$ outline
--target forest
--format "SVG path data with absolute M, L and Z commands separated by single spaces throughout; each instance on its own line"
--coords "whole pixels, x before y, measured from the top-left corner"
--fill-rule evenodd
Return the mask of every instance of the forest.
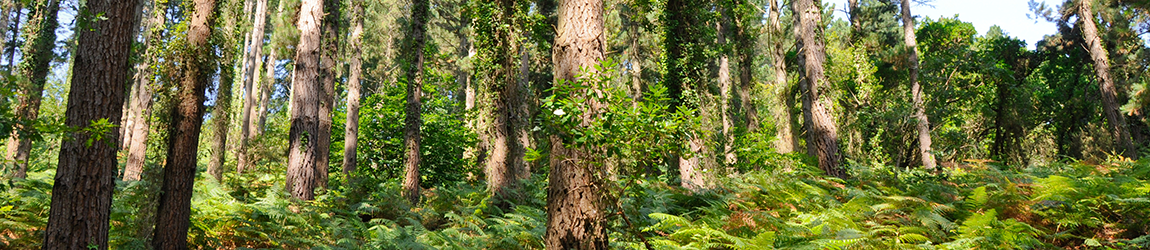
M 1058 27 L 1038 41 L 1025 41 L 994 25 L 983 33 L 961 17 L 915 15 L 940 0 L 847 0 L 842 4 L 817 0 L 0 0 L 0 139 L 6 150 L 0 165 L 0 249 L 996 249 L 1150 249 L 1150 117 L 1142 112 L 1150 105 L 1150 0 L 1029 0 L 1028 20 Z

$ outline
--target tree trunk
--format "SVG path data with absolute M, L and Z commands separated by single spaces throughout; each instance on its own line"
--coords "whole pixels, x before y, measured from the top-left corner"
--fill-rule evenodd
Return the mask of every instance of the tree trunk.
M 346 177 L 350 177 L 357 167 L 357 143 L 360 102 L 361 95 L 360 90 L 361 86 L 360 79 L 362 69 L 361 56 L 361 42 L 362 38 L 364 17 L 363 3 L 359 2 L 353 2 L 352 13 L 352 22 L 354 26 L 351 32 L 351 38 L 349 42 L 350 56 L 350 72 L 347 86 L 348 92 L 347 96 L 344 155 L 342 171 Z
M 188 249 L 187 242 L 191 211 L 191 200 L 196 173 L 199 145 L 198 140 L 202 127 L 204 108 L 203 102 L 205 89 L 212 81 L 212 75 L 215 64 L 211 60 L 212 47 L 209 43 L 215 18 L 216 0 L 195 0 L 194 5 L 194 12 L 188 15 L 189 27 L 187 32 L 188 50 L 186 55 L 179 58 L 182 73 L 173 109 L 168 140 L 168 152 L 164 169 L 164 181 L 162 185 L 153 245 L 153 249 Z
M 17 5 L 17 1 L 13 0 L 4 0 L 0 2 L 0 22 L 0 42 L 7 42 L 8 36 L 7 30 L 3 30 L 9 27 L 10 23 L 10 15 Z M 14 68 L 13 65 L 9 65 L 7 72 L 11 73 L 12 69 Z M 0 46 L 0 49 L 7 49 L 3 46 Z M 1 54 L 4 51 L 0 51 Z
M 413 4 L 410 28 L 404 51 L 406 60 L 405 77 L 407 81 L 407 94 L 406 98 L 404 140 L 406 159 L 404 163 L 405 167 L 405 176 L 403 184 L 404 196 L 413 204 L 418 204 L 420 199 L 419 172 L 421 161 L 421 126 L 422 122 L 421 113 L 421 103 L 423 80 L 424 47 L 426 40 L 425 35 L 429 12 L 429 5 L 428 0 L 416 0 Z
M 271 49 L 265 61 L 265 65 L 266 73 L 262 82 L 261 80 L 261 92 L 258 109 L 255 120 L 255 127 L 249 137 L 257 137 L 261 135 L 266 128 L 266 121 L 269 110 L 270 98 L 272 91 L 277 83 L 275 73 L 278 58 L 276 49 Z M 249 159 L 249 165 L 254 165 L 257 163 L 255 159 Z M 237 169 L 237 171 L 242 173 L 242 169 Z
M 249 37 L 250 43 L 250 53 L 246 53 L 245 62 L 248 62 L 243 74 L 244 102 L 243 101 L 240 145 L 237 160 L 237 170 L 240 172 L 249 166 L 247 153 L 254 125 L 251 118 L 256 99 L 253 93 L 253 89 L 254 85 L 260 83 L 261 75 L 258 68 L 264 63 L 260 61 L 264 41 L 267 7 L 267 0 L 256 0 L 255 15 L 253 22 L 253 27 Z
M 824 65 L 826 58 L 824 43 L 821 33 L 821 4 L 819 0 L 796 0 L 792 5 L 793 10 L 797 17 L 795 28 L 797 37 L 798 59 L 801 68 L 799 85 L 802 95 L 804 122 L 807 132 L 807 150 L 809 154 L 813 154 L 819 159 L 819 167 L 829 175 L 834 177 L 845 178 L 846 174 L 840 165 L 841 156 L 837 139 L 837 129 L 834 118 L 830 112 L 821 101 L 822 97 L 819 93 L 819 85 L 827 80 L 824 74 Z
M 139 1 L 88 0 L 83 9 L 84 13 L 102 13 L 100 22 L 91 22 L 91 29 L 77 29 L 77 48 L 74 60 L 75 65 L 85 65 L 73 69 L 65 121 L 66 126 L 83 130 L 65 135 L 73 139 L 62 141 L 60 149 L 48 220 L 44 234 L 43 249 L 89 249 L 90 245 L 98 249 L 108 249 L 109 220 L 114 183 L 119 136 L 113 128 L 105 126 L 91 126 L 98 121 L 119 125 L 125 91 L 124 85 L 130 78 L 129 71 L 131 66 L 129 62 L 135 18 L 134 12 Z
M 848 0 L 848 9 L 849 19 L 851 26 L 850 40 L 852 44 L 857 41 L 862 33 L 862 28 L 859 4 L 858 0 Z M 906 0 L 901 2 L 907 2 L 911 0 Z
M 212 124 L 214 129 L 211 144 L 211 152 L 207 169 L 208 174 L 212 176 L 217 183 L 222 183 L 223 166 L 226 162 L 228 139 L 228 133 L 232 125 L 232 114 L 233 86 L 235 74 L 234 70 L 235 54 L 234 50 L 223 50 L 221 59 L 219 57 L 219 84 L 217 88 L 216 99 L 216 104 L 212 112 L 213 113 Z M 232 48 L 234 44 L 221 46 L 222 48 Z M 243 154 L 236 154 L 237 158 L 242 158 Z
M 12 136 L 8 145 L 9 158 L 15 165 L 13 177 L 25 179 L 33 141 L 27 136 L 31 136 L 37 131 L 34 125 L 38 115 L 47 74 L 50 70 L 49 66 L 55 55 L 52 51 L 55 47 L 56 36 L 55 31 L 58 25 L 56 16 L 59 9 L 59 0 L 48 0 L 34 3 L 32 4 L 25 33 L 25 42 L 23 60 L 19 68 L 20 75 L 18 79 L 19 91 L 17 95 L 18 104 L 15 109 L 17 118 L 20 122 L 14 126 Z
M 517 25 L 515 19 L 517 4 L 513 1 L 500 1 L 496 4 L 480 11 L 491 12 L 490 17 L 476 23 L 476 36 L 487 38 L 478 40 L 480 58 L 494 65 L 477 74 L 483 77 L 481 82 L 482 112 L 490 115 L 480 115 L 481 138 L 487 151 L 479 153 L 485 158 L 485 171 L 489 194 L 492 196 L 491 203 L 497 207 L 509 209 L 516 199 L 519 179 L 529 174 L 523 158 L 525 154 L 525 146 L 530 140 L 525 128 L 530 114 L 525 99 L 527 76 L 530 72 L 527 63 L 528 58 L 522 42 L 517 41 L 513 35 L 515 31 L 509 28 Z M 518 67 L 515 56 L 519 56 Z
M 125 137 L 124 143 L 127 151 L 126 161 L 123 176 L 123 181 L 131 181 L 140 180 L 146 159 L 147 139 L 150 129 L 149 120 L 151 116 L 153 100 L 153 92 L 152 81 L 154 77 L 151 66 L 155 59 L 156 55 L 151 47 L 152 43 L 159 39 L 162 34 L 158 27 L 164 27 L 166 20 L 166 8 L 160 3 L 154 3 L 144 27 L 144 34 L 145 42 L 142 48 L 145 53 L 140 62 L 136 67 L 129 107 Z
M 752 133 L 758 130 L 759 124 L 758 111 L 757 107 L 753 102 L 751 95 L 754 84 L 752 81 L 752 72 L 754 65 L 754 59 L 758 52 L 755 49 L 755 41 L 758 37 L 753 25 L 741 16 L 736 18 L 736 27 L 740 30 L 736 31 L 738 36 L 737 47 L 737 58 L 739 66 L 739 86 L 737 90 L 739 101 L 739 105 L 735 112 L 741 112 L 744 116 L 743 125 L 746 129 L 746 133 Z M 740 1 L 739 5 L 750 5 L 751 3 L 747 1 Z
M 12 46 L 8 48 L 8 59 L 7 59 L 9 67 L 14 67 L 15 63 L 15 54 L 17 50 L 19 32 L 22 15 L 22 8 L 21 1 L 16 1 L 15 9 L 16 17 L 12 31 L 11 42 Z
M 919 72 L 919 55 L 917 47 L 915 31 L 915 22 L 910 10 L 910 0 L 903 0 L 901 3 L 901 14 L 903 23 L 904 39 L 907 47 L 909 66 L 909 78 L 911 86 L 913 107 L 914 111 L 913 117 L 917 120 L 917 128 L 919 144 L 919 152 L 921 156 L 923 167 L 927 169 L 933 169 L 936 164 L 931 147 L 932 142 L 930 132 L 930 127 L 928 118 L 925 113 L 925 99 L 922 87 L 918 80 Z
M 319 109 L 320 127 L 318 138 L 319 142 L 318 146 L 316 170 L 317 174 L 317 187 L 326 188 L 328 180 L 328 171 L 330 159 L 331 135 L 333 122 L 332 117 L 332 112 L 334 108 L 335 88 L 335 82 L 337 77 L 336 64 L 336 58 L 339 53 L 339 23 L 341 19 L 340 1 L 330 0 L 324 2 L 325 16 L 323 20 L 321 62 L 320 74 L 322 82 L 321 104 Z
M 772 39 L 772 46 L 770 52 L 771 65 L 774 72 L 774 77 L 773 81 L 775 98 L 776 97 L 779 105 L 772 109 L 772 114 L 775 120 L 776 132 L 776 149 L 778 153 L 784 154 L 793 152 L 798 147 L 798 143 L 794 136 L 792 125 L 795 123 L 790 111 L 792 107 L 791 95 L 789 90 L 791 85 L 788 83 L 785 58 L 784 37 L 785 32 L 781 24 L 779 5 L 777 0 L 767 0 L 770 4 L 768 27 L 769 33 Z M 758 120 L 749 120 L 748 130 L 751 131 L 758 127 Z M 749 110 L 754 110 L 754 107 L 748 107 Z
M 1109 56 L 1099 36 L 1099 32 L 1094 20 L 1094 14 L 1091 0 L 1082 0 L 1079 4 L 1078 14 L 1079 18 L 1082 22 L 1082 31 L 1088 50 L 1094 62 L 1094 68 L 1099 80 L 1104 113 L 1110 126 L 1110 133 L 1116 137 L 1116 142 L 1119 149 L 1125 151 L 1121 154 L 1130 158 L 1138 158 L 1136 149 L 1130 139 L 1131 137 L 1126 127 L 1125 116 L 1119 112 L 1116 89 L 1115 85 L 1110 72 Z
M 707 27 L 699 12 L 711 6 L 701 2 L 683 1 L 669 1 L 665 4 L 664 35 L 666 75 L 663 82 L 672 101 L 672 111 L 676 112 L 683 107 L 691 106 L 703 110 L 710 107 L 701 107 L 706 101 L 690 102 L 682 94 L 693 89 L 700 99 L 710 98 L 709 86 L 703 83 L 712 76 L 705 71 L 710 65 L 701 50 L 708 44 L 714 43 L 714 40 L 705 40 L 698 37 Z M 679 152 L 677 164 L 680 174 L 681 186 L 694 192 L 706 186 L 706 178 L 702 171 L 703 163 L 707 148 L 700 125 L 690 124 L 681 128 L 686 134 L 683 138 L 684 152 Z M 708 110 L 693 115 L 709 116 Z
M 724 158 L 723 165 L 730 165 L 735 163 L 736 159 L 733 149 L 734 138 L 733 110 L 731 108 L 731 96 L 732 82 L 730 62 L 730 58 L 731 50 L 720 50 L 718 62 L 718 77 L 720 101 L 721 131 Z M 720 12 L 720 18 L 716 23 L 718 46 L 726 46 L 728 42 L 727 36 L 729 36 L 731 31 L 731 7 L 726 6 L 722 6 Z
M 290 147 L 288 159 L 287 180 L 287 187 L 293 198 L 304 200 L 314 200 L 314 190 L 317 186 L 318 178 L 321 173 L 317 172 L 319 161 L 319 137 L 320 123 L 319 110 L 322 103 L 321 99 L 323 94 L 322 85 L 319 81 L 321 36 L 320 35 L 320 23 L 323 17 L 323 0 L 302 0 L 300 8 L 298 26 L 300 33 L 292 79 L 291 100 L 291 126 L 289 132 L 289 139 Z
M 592 158 L 599 156 L 597 150 L 570 145 L 557 135 L 551 135 L 550 170 L 547 203 L 547 216 L 545 242 L 547 249 L 608 249 L 608 236 L 604 221 L 605 215 L 601 207 L 602 201 L 597 179 L 592 171 L 596 164 Z M 598 0 L 564 0 L 558 7 L 558 23 L 553 57 L 556 80 L 565 80 L 565 84 L 576 84 L 576 76 L 582 68 L 591 71 L 605 57 L 604 16 L 603 2 Z M 585 110 L 582 115 L 583 126 L 589 125 L 591 120 L 597 117 L 600 110 L 606 107 L 606 104 L 593 101 L 584 106 Z M 589 95 L 602 91 L 597 89 L 592 89 L 580 94 Z

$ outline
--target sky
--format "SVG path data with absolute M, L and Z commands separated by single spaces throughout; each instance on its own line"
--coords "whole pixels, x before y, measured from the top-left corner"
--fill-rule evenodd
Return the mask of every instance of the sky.
M 911 10 L 913 15 L 918 16 L 918 21 L 926 17 L 936 20 L 940 17 L 952 17 L 957 14 L 961 21 L 972 23 L 980 34 L 985 34 L 991 26 L 998 25 L 1009 36 L 1018 38 L 1025 41 L 1030 49 L 1034 49 L 1035 43 L 1042 39 L 1044 35 L 1056 33 L 1056 25 L 1046 21 L 1028 17 L 1028 13 L 1033 16 L 1028 4 L 1029 0 L 933 0 L 927 5 L 919 4 L 912 1 Z M 824 0 L 824 4 L 835 4 L 835 18 L 847 19 L 847 0 Z M 1036 2 L 1044 2 L 1049 6 L 1054 6 L 1062 3 L 1062 0 L 1036 0 Z

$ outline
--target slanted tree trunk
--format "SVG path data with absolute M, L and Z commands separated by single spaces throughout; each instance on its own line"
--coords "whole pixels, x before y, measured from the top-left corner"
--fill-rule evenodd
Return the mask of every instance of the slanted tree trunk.
M 255 6 L 255 14 L 253 22 L 253 27 L 249 37 L 250 43 L 250 53 L 246 53 L 245 61 L 248 65 L 244 70 L 243 88 L 244 94 L 244 99 L 241 118 L 242 118 L 239 150 L 237 156 L 237 170 L 241 171 L 247 167 L 249 163 L 249 158 L 247 155 L 247 150 L 249 146 L 252 132 L 254 125 L 252 121 L 252 115 L 256 100 L 253 91 L 254 85 L 260 83 L 261 75 L 258 68 L 264 63 L 260 61 L 262 54 L 262 50 L 264 42 L 267 10 L 267 0 L 257 0 Z
M 322 103 L 321 99 L 324 92 L 319 76 L 320 66 L 320 47 L 321 43 L 320 26 L 323 16 L 323 0 L 303 0 L 300 7 L 299 20 L 296 26 L 300 29 L 299 43 L 296 47 L 295 66 L 293 71 L 291 97 L 291 126 L 289 132 L 289 150 L 287 174 L 287 187 L 293 198 L 304 200 L 314 200 L 314 189 L 318 187 L 318 178 L 321 173 L 317 172 L 317 165 L 321 164 L 319 154 L 320 117 L 319 110 Z
M 164 181 L 162 185 L 153 245 L 153 249 L 188 249 L 187 242 L 191 211 L 191 200 L 197 165 L 197 156 L 199 149 L 198 139 L 202 128 L 204 109 L 204 93 L 207 85 L 211 83 L 213 71 L 215 65 L 211 60 L 212 47 L 209 43 L 215 18 L 216 0 L 195 0 L 193 12 L 188 14 L 189 27 L 187 33 L 188 52 L 179 58 L 182 75 L 179 84 L 173 109 L 171 113 L 172 117 L 168 140 L 168 152 L 164 169 Z
M 584 250 L 599 249 L 608 249 L 608 236 L 604 221 L 606 216 L 604 212 L 596 173 L 591 172 L 595 164 L 594 159 L 601 153 L 594 149 L 570 145 L 574 142 L 565 141 L 557 135 L 551 135 L 550 170 L 547 203 L 547 218 L 544 242 L 547 249 L 580 249 Z M 595 0 L 564 0 L 558 7 L 558 18 L 557 35 L 554 43 L 553 56 L 556 83 L 563 79 L 565 84 L 576 84 L 578 74 L 581 68 L 591 70 L 605 57 L 606 38 L 604 34 L 604 10 L 603 1 Z M 593 101 L 585 106 L 581 116 L 582 126 L 587 126 L 607 104 Z M 602 92 L 596 88 L 578 94 L 587 95 Z
M 161 28 L 166 24 L 165 7 L 160 3 L 154 3 L 144 25 L 144 41 L 142 61 L 136 67 L 131 96 L 128 107 L 127 131 L 124 135 L 128 137 L 123 141 L 127 150 L 126 161 L 123 176 L 123 181 L 131 181 L 140 180 L 143 171 L 146 158 L 147 138 L 150 131 L 149 120 L 151 116 L 153 100 L 153 92 L 152 81 L 154 77 L 151 66 L 155 61 L 156 54 L 151 47 L 152 43 L 161 38 L 162 33 Z
M 919 152 L 921 156 L 923 167 L 927 169 L 933 169 L 936 164 L 931 147 L 932 142 L 930 132 L 930 127 L 928 118 L 925 113 L 925 99 L 921 85 L 918 80 L 919 72 L 919 55 L 917 47 L 915 32 L 915 22 L 910 10 L 910 0 L 901 0 L 901 14 L 903 23 L 904 39 L 908 51 L 909 71 L 909 78 L 911 86 L 912 98 L 914 112 L 913 116 L 917 121 L 917 128 L 919 143 Z
M 357 143 L 360 102 L 361 95 L 360 90 L 361 86 L 360 79 L 362 69 L 361 56 L 361 45 L 363 29 L 363 19 L 364 11 L 362 2 L 352 2 L 352 19 L 353 27 L 349 43 L 350 67 L 350 72 L 347 87 L 348 90 L 346 108 L 345 138 L 343 166 L 342 170 L 345 176 L 349 177 L 355 170 L 357 166 Z
M 423 79 L 424 48 L 426 40 L 425 35 L 429 12 L 428 0 L 417 0 L 413 3 L 410 28 L 404 51 L 406 61 L 405 76 L 407 83 L 407 95 L 405 112 L 406 116 L 405 121 L 404 137 L 405 153 L 406 159 L 404 163 L 405 169 L 405 176 L 403 184 L 404 195 L 412 204 L 416 204 L 420 201 L 419 168 L 421 161 L 421 126 L 422 122 L 421 113 L 421 103 Z
M 65 113 L 65 126 L 81 130 L 64 135 L 72 140 L 65 140 L 61 143 L 47 224 L 44 233 L 43 249 L 89 249 L 90 245 L 98 249 L 108 249 L 109 220 L 114 183 L 119 136 L 114 127 L 92 125 L 97 123 L 119 125 L 125 91 L 124 85 L 130 78 L 129 71 L 131 67 L 129 59 L 135 24 L 136 1 L 88 0 L 82 9 L 84 13 L 102 13 L 100 22 L 90 22 L 91 29 L 77 29 L 77 49 L 75 53 L 74 64 L 86 66 L 73 68 L 67 109 Z
M 837 130 L 834 117 L 822 102 L 819 92 L 819 85 L 827 81 L 824 72 L 824 64 L 826 60 L 825 46 L 821 31 L 821 22 L 822 14 L 820 0 L 797 0 L 791 5 L 797 19 L 795 27 L 797 37 L 798 59 L 801 68 L 799 86 L 802 93 L 804 123 L 807 134 L 807 150 L 809 154 L 813 154 L 819 159 L 819 167 L 830 176 L 845 178 L 846 174 L 840 165 L 841 157 L 838 143 Z
M 1131 136 L 1127 129 L 1127 125 L 1123 114 L 1119 113 L 1119 107 L 1117 99 L 1117 91 L 1110 72 L 1109 56 L 1099 36 L 1099 32 L 1094 19 L 1095 14 L 1092 10 L 1092 0 L 1081 0 L 1079 4 L 1078 13 L 1079 18 L 1082 22 L 1082 32 L 1089 52 L 1094 62 L 1094 68 L 1099 80 L 1104 113 L 1110 126 L 1110 133 L 1116 137 L 1116 142 L 1123 155 L 1130 158 L 1138 158 L 1137 151 L 1131 140 Z
M 12 136 L 8 145 L 8 151 L 9 159 L 15 164 L 13 178 L 25 178 L 33 141 L 28 137 L 37 132 L 34 125 L 38 115 L 47 74 L 50 70 L 49 66 L 55 55 L 52 51 L 55 47 L 56 36 L 55 31 L 58 25 L 56 16 L 59 9 L 59 0 L 47 0 L 32 3 L 25 34 L 25 43 L 22 63 L 19 67 L 19 75 L 18 79 L 19 91 L 17 95 L 16 117 L 20 120 L 13 129 Z

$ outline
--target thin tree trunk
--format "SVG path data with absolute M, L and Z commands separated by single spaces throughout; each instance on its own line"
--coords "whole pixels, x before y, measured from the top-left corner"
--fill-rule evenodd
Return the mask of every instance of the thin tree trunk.
M 406 113 L 404 134 L 405 156 L 405 176 L 403 184 L 404 196 L 413 204 L 418 204 L 420 199 L 419 172 L 421 161 L 421 126 L 422 122 L 421 113 L 421 103 L 423 79 L 424 48 L 426 40 L 425 35 L 429 12 L 428 0 L 416 0 L 413 5 L 411 17 L 412 22 L 409 31 L 405 49 L 405 55 L 407 67 L 405 71 L 405 77 L 407 81 L 407 94 L 405 114 Z
M 919 70 L 919 57 L 916 40 L 915 31 L 915 22 L 910 10 L 910 0 L 903 0 L 901 3 L 901 12 L 903 24 L 904 38 L 908 51 L 909 71 L 909 77 L 911 85 L 912 99 L 914 111 L 913 117 L 917 120 L 917 128 L 919 144 L 919 152 L 921 156 L 923 167 L 927 169 L 933 169 L 936 164 L 931 147 L 932 142 L 930 132 L 930 127 L 928 118 L 925 113 L 925 99 L 922 87 L 918 80 Z
M 801 67 L 799 86 L 802 93 L 803 109 L 805 124 L 807 131 L 807 151 L 814 154 L 819 159 L 819 167 L 829 175 L 834 177 L 845 178 L 846 174 L 840 165 L 841 156 L 837 139 L 837 129 L 834 118 L 828 109 L 823 105 L 819 91 L 819 84 L 827 81 L 824 72 L 824 64 L 826 60 L 825 48 L 820 26 L 822 16 L 820 0 L 796 0 L 792 5 L 793 10 L 796 14 L 797 22 L 795 26 L 799 51 L 798 60 Z
M 360 60 L 361 56 L 361 44 L 363 29 L 363 18 L 364 12 L 362 3 L 354 1 L 352 9 L 352 21 L 354 25 L 349 43 L 350 55 L 350 72 L 347 87 L 348 91 L 346 108 L 345 139 L 343 166 L 342 170 L 345 176 L 350 177 L 357 167 L 357 143 L 359 114 L 361 93 L 361 86 L 360 79 L 362 64 Z
M 736 33 L 738 37 L 737 46 L 737 58 L 739 66 L 739 84 L 737 91 L 739 101 L 739 105 L 735 112 L 741 112 L 744 116 L 744 120 L 740 121 L 746 130 L 746 133 L 752 133 L 758 130 L 759 125 L 758 110 L 753 101 L 751 95 L 754 84 L 752 81 L 752 73 L 755 55 L 758 53 L 755 49 L 755 41 L 758 35 L 752 32 L 752 24 L 742 17 L 736 17 L 736 26 L 738 30 Z M 739 5 L 750 5 L 751 3 L 747 1 L 739 1 Z
M 1131 136 L 1126 127 L 1125 116 L 1119 112 L 1116 89 L 1115 85 L 1110 72 L 1109 56 L 1099 36 L 1099 32 L 1094 20 L 1094 13 L 1092 10 L 1092 0 L 1082 0 L 1079 4 L 1078 15 L 1082 23 L 1082 31 L 1089 52 L 1094 62 L 1094 68 L 1099 80 L 1100 87 L 1104 112 L 1108 121 L 1112 135 L 1116 137 L 1116 142 L 1123 155 L 1130 158 L 1138 158 L 1136 148 L 1130 140 Z
M 861 14 L 858 0 L 848 0 L 848 11 L 849 19 L 851 26 L 850 40 L 852 44 L 853 43 L 858 40 L 862 33 Z M 911 0 L 906 0 L 902 2 L 910 1 Z
M 89 0 L 82 9 L 86 13 L 102 13 L 100 22 L 91 22 L 91 29 L 80 29 L 76 31 L 78 47 L 75 53 L 74 63 L 85 67 L 74 67 L 64 125 L 74 128 L 89 128 L 85 131 L 72 132 L 67 135 L 72 140 L 65 140 L 61 143 L 47 224 L 44 233 L 43 249 L 89 249 L 90 245 L 98 249 L 107 249 L 110 211 L 114 184 L 119 136 L 112 127 L 92 126 L 100 120 L 118 126 L 125 92 L 124 84 L 130 79 L 129 57 L 131 50 L 133 28 L 136 22 L 134 12 L 139 1 L 125 1 Z
M 22 15 L 22 6 L 18 0 L 15 8 L 16 18 L 13 24 L 12 33 L 10 44 L 8 57 L 7 61 L 9 66 L 15 68 L 15 54 L 17 50 L 17 41 L 19 34 L 20 26 Z
M 243 101 L 240 141 L 240 148 L 237 156 L 237 171 L 240 172 L 248 166 L 249 157 L 247 155 L 247 150 L 249 146 L 251 137 L 251 131 L 254 125 L 251 118 L 256 100 L 253 94 L 253 88 L 259 81 L 262 77 L 259 71 L 259 67 L 264 63 L 260 61 L 264 41 L 267 7 L 267 0 L 256 0 L 255 15 L 253 22 L 253 27 L 249 37 L 250 42 L 249 46 L 250 52 L 245 54 L 247 57 L 243 59 L 247 62 L 247 66 L 244 70 L 243 89 L 244 103 Z
M 299 43 L 295 57 L 295 66 L 293 72 L 291 96 L 291 127 L 289 133 L 289 141 L 290 145 L 287 174 L 287 187 L 293 198 L 304 200 L 314 200 L 314 190 L 318 185 L 318 180 L 317 164 L 324 164 L 318 161 L 320 125 L 319 109 L 322 104 L 321 97 L 324 93 L 322 84 L 319 80 L 321 35 L 320 26 L 323 16 L 323 0 L 303 0 L 300 7 L 299 20 L 297 26 L 300 30 Z
M 772 68 L 774 71 L 774 88 L 779 107 L 771 109 L 776 122 L 776 144 L 777 152 L 785 154 L 793 152 L 798 147 L 798 143 L 794 135 L 794 131 L 792 126 L 795 122 L 791 114 L 793 99 L 789 90 L 791 85 L 788 82 L 786 69 L 784 41 L 784 31 L 780 19 L 780 12 L 778 0 L 768 0 L 770 4 L 769 21 L 768 25 L 770 34 L 773 40 L 771 51 Z M 758 127 L 758 120 L 751 120 L 747 130 Z
M 228 138 L 228 133 L 232 125 L 232 114 L 233 86 L 235 74 L 234 69 L 235 53 L 231 50 L 224 50 L 219 65 L 220 71 L 219 84 L 217 88 L 216 99 L 216 104 L 212 112 L 213 113 L 212 124 L 214 129 L 211 144 L 211 152 L 207 169 L 208 174 L 214 178 L 218 183 L 222 183 L 223 166 L 226 161 Z M 242 158 L 243 154 L 236 154 L 237 157 Z M 230 48 L 234 46 L 221 46 L 225 48 Z
M 33 141 L 26 137 L 36 133 L 36 128 L 32 126 L 38 115 L 47 74 L 50 70 L 49 66 L 55 55 L 52 51 L 55 47 L 57 20 L 57 13 L 59 9 L 59 0 L 48 0 L 41 2 L 35 2 L 31 8 L 26 29 L 23 61 L 19 67 L 19 75 L 18 82 L 21 86 L 17 97 L 16 116 L 21 122 L 15 125 L 8 147 L 9 158 L 15 165 L 13 177 L 25 179 Z
M 319 142 L 317 156 L 320 161 L 316 164 L 317 182 L 318 187 L 326 189 L 328 180 L 328 171 L 330 159 L 331 135 L 333 122 L 331 113 L 334 109 L 335 83 L 337 77 L 336 64 L 336 58 L 339 53 L 339 23 L 341 19 L 340 1 L 329 0 L 324 2 L 325 16 L 323 20 L 321 62 L 320 74 L 322 82 L 321 104 L 319 109 L 320 127 L 318 138 Z
M 10 25 L 10 15 L 15 8 L 16 10 L 17 0 L 2 0 L 0 3 L 0 21 L 0 42 L 7 42 L 8 36 L 7 29 Z M 15 67 L 12 65 L 8 65 L 7 72 L 11 73 L 11 72 Z M 0 49 L 6 49 L 6 46 L 0 46 Z
M 602 203 L 597 179 L 592 171 L 596 164 L 593 159 L 600 156 L 598 150 L 571 145 L 556 135 L 551 135 L 550 169 L 547 203 L 547 218 L 544 242 L 547 249 L 580 249 L 584 250 L 599 249 L 608 249 L 608 237 L 604 220 L 606 215 L 602 209 Z M 558 7 L 558 23 L 553 56 L 556 82 L 563 80 L 568 84 L 575 84 L 581 69 L 592 70 L 605 56 L 606 39 L 604 35 L 604 9 L 603 2 L 598 0 L 564 0 Z M 586 105 L 582 115 L 582 126 L 587 126 L 607 104 L 592 101 Z M 592 89 L 579 94 L 590 95 L 602 92 L 597 89 Z
M 193 13 L 188 14 L 189 27 L 187 35 L 188 53 L 179 59 L 183 74 L 179 80 L 178 91 L 172 112 L 171 125 L 168 140 L 168 152 L 164 169 L 164 181 L 162 185 L 153 245 L 153 249 L 188 249 L 187 242 L 191 211 L 191 200 L 196 173 L 199 145 L 198 140 L 202 127 L 204 108 L 203 102 L 205 89 L 211 82 L 215 64 L 210 57 L 212 47 L 209 43 L 215 18 L 216 0 L 195 0 Z
M 257 137 L 261 135 L 266 127 L 266 121 L 269 110 L 270 100 L 272 91 L 277 83 L 275 72 L 277 65 L 277 49 L 271 49 L 265 61 L 265 66 L 266 72 L 265 79 L 261 83 L 261 93 L 259 103 L 259 107 L 256 116 L 256 124 L 250 137 Z M 256 165 L 255 159 L 250 159 L 249 165 Z M 243 169 L 236 169 L 241 173 Z
M 734 137 L 733 111 L 731 108 L 731 96 L 732 82 L 729 50 L 721 50 L 718 61 L 718 78 L 720 101 L 721 130 L 724 160 L 722 165 L 730 165 L 735 163 L 736 159 L 733 149 Z M 718 43 L 719 46 L 725 46 L 728 42 L 727 36 L 730 34 L 730 12 L 729 7 L 723 6 L 721 11 L 720 18 L 716 24 Z
M 150 129 L 149 120 L 151 116 L 153 100 L 153 92 L 152 81 L 154 77 L 151 66 L 155 59 L 156 55 L 151 47 L 152 43 L 159 39 L 163 32 L 159 29 L 165 25 L 166 6 L 162 6 L 158 1 L 152 7 L 144 28 L 144 36 L 145 42 L 143 48 L 145 55 L 137 66 L 129 104 L 127 134 L 128 138 L 124 140 L 127 153 L 123 181 L 130 181 L 140 180 L 146 159 L 147 139 Z

